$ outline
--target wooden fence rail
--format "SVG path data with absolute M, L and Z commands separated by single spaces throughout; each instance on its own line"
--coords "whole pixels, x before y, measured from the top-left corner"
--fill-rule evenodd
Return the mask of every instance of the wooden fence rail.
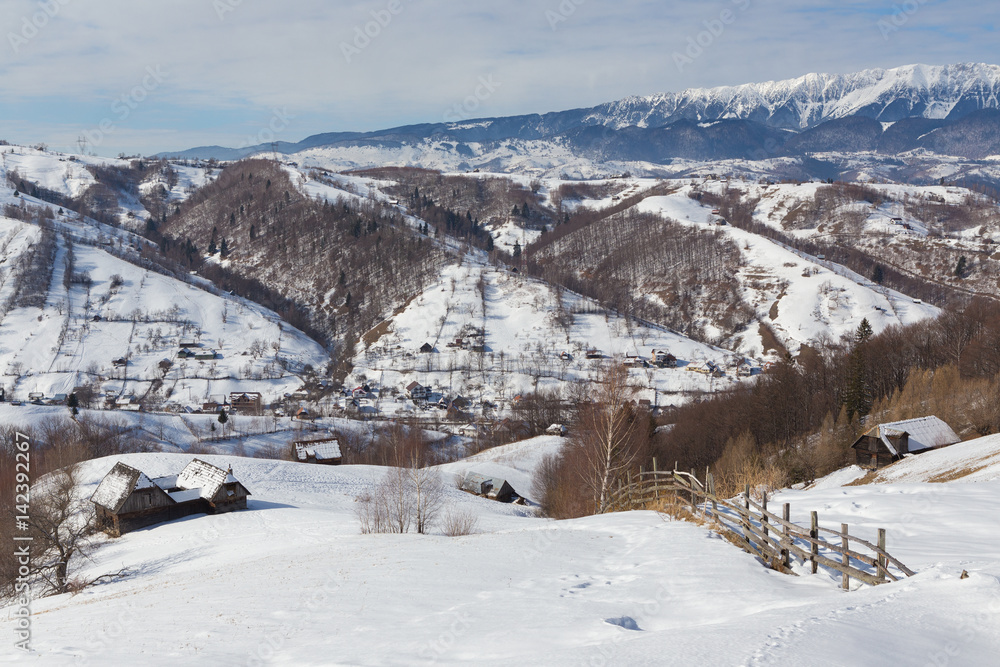
M 748 485 L 736 502 L 716 496 L 713 476 L 707 472 L 703 483 L 694 472 L 657 470 L 654 460 L 654 469 L 629 476 L 627 482 L 616 489 L 609 500 L 607 511 L 621 511 L 646 507 L 659 501 L 667 501 L 681 505 L 695 516 L 712 522 L 722 531 L 728 532 L 744 549 L 780 571 L 791 572 L 792 556 L 810 565 L 813 574 L 820 565 L 842 574 L 842 588 L 848 591 L 851 578 L 873 585 L 913 576 L 914 572 L 886 551 L 886 530 L 878 529 L 877 544 L 850 534 L 848 524 L 841 524 L 840 531 L 820 526 L 817 512 L 812 512 L 809 528 L 801 526 L 790 521 L 790 504 L 784 503 L 781 516 L 769 511 L 766 493 L 760 503 L 753 501 Z M 837 536 L 837 541 L 825 540 L 821 535 Z

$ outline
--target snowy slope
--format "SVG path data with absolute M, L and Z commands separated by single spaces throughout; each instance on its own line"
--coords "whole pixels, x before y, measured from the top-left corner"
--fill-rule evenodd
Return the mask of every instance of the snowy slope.
M 182 663 L 322 665 L 465 665 L 472 661 L 530 665 L 629 664 L 782 665 L 991 664 L 999 648 L 1000 536 L 993 513 L 969 513 L 968 505 L 994 505 L 1000 498 L 998 483 L 939 485 L 893 485 L 783 494 L 796 515 L 817 508 L 824 522 L 843 519 L 861 534 L 875 526 L 888 527 L 890 551 L 919 573 L 906 581 L 843 593 L 831 574 L 786 576 L 764 568 L 748 555 L 699 527 L 640 511 L 557 523 L 532 517 L 524 510 L 448 490 L 448 509 L 472 512 L 479 517 L 479 533 L 465 537 L 359 534 L 353 499 L 380 472 L 371 468 L 335 468 L 222 457 L 209 460 L 232 469 L 253 493 L 247 511 L 215 517 L 197 516 L 143 530 L 107 542 L 83 568 L 89 575 L 131 567 L 129 578 L 33 603 L 33 664 L 120 664 L 171 665 Z M 191 457 L 162 455 L 130 455 L 122 459 L 154 476 L 178 471 Z M 106 458 L 87 465 L 90 490 L 115 461 Z M 24 657 L 0 651 L 0 662 L 21 664 Z M 0 613 L 0 629 L 9 634 L 14 622 Z M 916 502 L 924 508 L 919 515 L 909 513 Z
M 377 379 L 382 387 L 402 391 L 412 380 L 452 395 L 491 400 L 505 406 L 519 393 L 540 389 L 565 388 L 565 383 L 593 379 L 601 362 L 632 356 L 650 357 L 653 350 L 667 350 L 678 358 L 678 369 L 647 368 L 631 370 L 634 381 L 645 389 L 639 397 L 659 401 L 659 405 L 681 403 L 692 393 L 731 386 L 736 381 L 732 367 L 726 378 L 714 378 L 686 369 L 709 361 L 729 368 L 734 355 L 660 328 L 650 327 L 604 311 L 592 301 L 525 276 L 490 266 L 483 257 L 468 255 L 461 265 L 444 267 L 440 281 L 415 297 L 405 309 L 379 326 L 354 359 L 356 380 Z M 476 328 L 485 332 L 483 352 L 448 346 L 459 338 L 468 339 Z M 411 410 L 410 403 L 382 403 L 383 410 Z M 594 348 L 604 356 L 602 360 L 587 360 L 584 353 Z M 436 352 L 423 354 L 418 349 L 427 342 Z M 573 358 L 565 360 L 559 356 L 565 352 Z
M 839 265 L 816 258 L 783 246 L 774 241 L 728 225 L 720 226 L 709 209 L 689 197 L 690 185 L 671 195 L 646 199 L 639 206 L 639 210 L 653 212 L 687 225 L 718 230 L 736 242 L 745 262 L 738 273 L 744 293 L 744 300 L 756 309 L 758 321 L 768 323 L 789 351 L 796 355 L 802 345 L 829 337 L 835 340 L 852 334 L 865 317 L 877 333 L 892 325 L 912 323 L 937 315 L 938 309 L 877 285 Z M 743 338 L 737 349 L 752 356 L 760 353 L 763 342 L 751 332 Z
M 876 475 L 872 483 L 924 482 L 982 482 L 1000 480 L 1000 435 L 991 435 L 925 453 L 921 455 L 908 456 L 892 465 L 881 470 Z
M 163 380 L 159 399 L 174 402 L 200 402 L 205 396 L 239 391 L 261 391 L 269 401 L 302 385 L 298 375 L 306 363 L 319 368 L 328 359 L 322 347 L 266 309 L 236 297 L 218 296 L 193 285 L 136 266 L 92 245 L 73 243 L 74 273 L 89 275 L 90 284 L 76 283 L 64 286 L 64 265 L 70 242 L 60 237 L 44 308 L 18 307 L 5 314 L 0 329 L 0 381 L 8 388 L 8 397 L 26 399 L 28 393 L 69 394 L 76 387 L 97 382 L 101 389 L 121 395 L 145 396 L 156 381 Z M 6 300 L 14 286 L 13 266 L 41 233 L 37 226 L 0 217 L 0 299 Z M 220 354 L 214 362 L 178 358 L 181 340 L 196 340 L 203 350 L 215 350 Z M 111 365 L 119 357 L 129 360 L 124 370 Z M 165 375 L 157 364 L 166 359 L 173 365 Z M 254 340 L 261 343 L 251 355 Z

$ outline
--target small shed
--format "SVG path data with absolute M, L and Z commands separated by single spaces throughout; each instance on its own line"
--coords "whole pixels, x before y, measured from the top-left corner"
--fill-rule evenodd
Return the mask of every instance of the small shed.
M 430 353 L 434 350 L 433 346 L 428 343 L 424 343 L 419 349 L 420 354 L 421 353 Z
M 295 441 L 293 444 L 297 462 L 308 463 L 324 465 L 342 465 L 342 454 L 337 437 L 307 441 Z
M 514 502 L 519 496 L 507 481 L 501 478 L 491 477 L 469 471 L 465 474 L 460 485 L 461 489 L 467 492 L 501 502 L 507 503 Z
M 856 453 L 856 461 L 859 466 L 874 469 L 888 465 L 908 454 L 922 452 L 947 446 L 960 442 L 961 438 L 952 430 L 950 426 L 935 416 L 919 418 L 876 425 L 860 437 L 852 446 Z

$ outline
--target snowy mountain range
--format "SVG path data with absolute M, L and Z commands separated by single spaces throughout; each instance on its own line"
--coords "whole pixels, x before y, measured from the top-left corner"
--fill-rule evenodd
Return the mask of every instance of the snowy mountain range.
M 899 152 L 921 148 L 944 154 L 977 158 L 992 154 L 1000 134 L 1000 114 L 993 113 L 1000 105 L 1000 66 L 985 64 L 958 64 L 942 66 L 912 65 L 891 69 L 872 69 L 850 74 L 809 74 L 795 79 L 632 97 L 586 109 L 446 123 L 428 123 L 368 132 L 337 132 L 314 135 L 296 143 L 280 143 L 233 149 L 211 146 L 170 154 L 165 157 L 235 159 L 266 150 L 292 154 L 314 148 L 368 148 L 393 149 L 436 142 L 456 142 L 449 149 L 469 159 L 501 142 L 542 142 L 542 146 L 524 147 L 529 151 L 560 146 L 574 154 L 604 161 L 633 160 L 661 163 L 677 158 L 701 160 L 795 155 L 832 150 Z M 973 130 L 988 139 L 972 147 L 958 137 L 949 137 L 947 129 L 974 116 Z M 797 135 L 823 128 L 827 130 L 802 142 Z M 958 128 L 957 134 L 968 136 L 970 128 Z M 892 123 L 908 121 L 892 131 Z

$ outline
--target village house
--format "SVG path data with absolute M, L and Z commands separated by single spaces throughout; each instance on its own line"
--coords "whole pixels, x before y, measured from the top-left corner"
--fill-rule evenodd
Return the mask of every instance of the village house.
M 90 500 L 95 505 L 98 528 L 114 537 L 155 524 L 201 513 L 216 514 L 247 508 L 247 499 L 251 492 L 232 475 L 232 470 L 227 471 L 195 458 L 179 474 L 151 479 L 146 474 L 121 462 L 117 463 L 102 480 Z
M 421 353 L 430 353 L 434 351 L 434 350 L 433 346 L 428 343 L 424 343 L 419 349 L 420 354 Z
M 406 386 L 406 390 L 410 398 L 414 400 L 426 400 L 431 392 L 431 387 L 426 387 L 415 381 L 414 381 Z
M 466 473 L 462 480 L 460 488 L 469 493 L 506 503 L 514 502 L 519 496 L 505 479 L 491 477 L 469 471 Z
M 856 453 L 856 462 L 860 467 L 875 469 L 886 466 L 908 454 L 918 453 L 959 443 L 962 439 L 952 430 L 950 426 L 935 416 L 919 418 L 877 425 L 865 432 L 852 446 Z
M 306 441 L 293 441 L 293 447 L 297 462 L 324 465 L 342 465 L 342 454 L 337 437 L 322 439 Z
M 262 394 L 258 392 L 231 392 L 229 401 L 232 409 L 242 415 L 248 415 L 259 416 L 263 414 L 263 403 Z
M 645 368 L 647 365 L 645 359 L 641 357 L 635 356 L 631 356 L 627 355 L 623 363 L 624 366 L 632 368 Z
M 653 350 L 651 356 L 651 362 L 658 367 L 663 368 L 673 368 L 677 366 L 677 361 L 676 357 L 665 350 Z

